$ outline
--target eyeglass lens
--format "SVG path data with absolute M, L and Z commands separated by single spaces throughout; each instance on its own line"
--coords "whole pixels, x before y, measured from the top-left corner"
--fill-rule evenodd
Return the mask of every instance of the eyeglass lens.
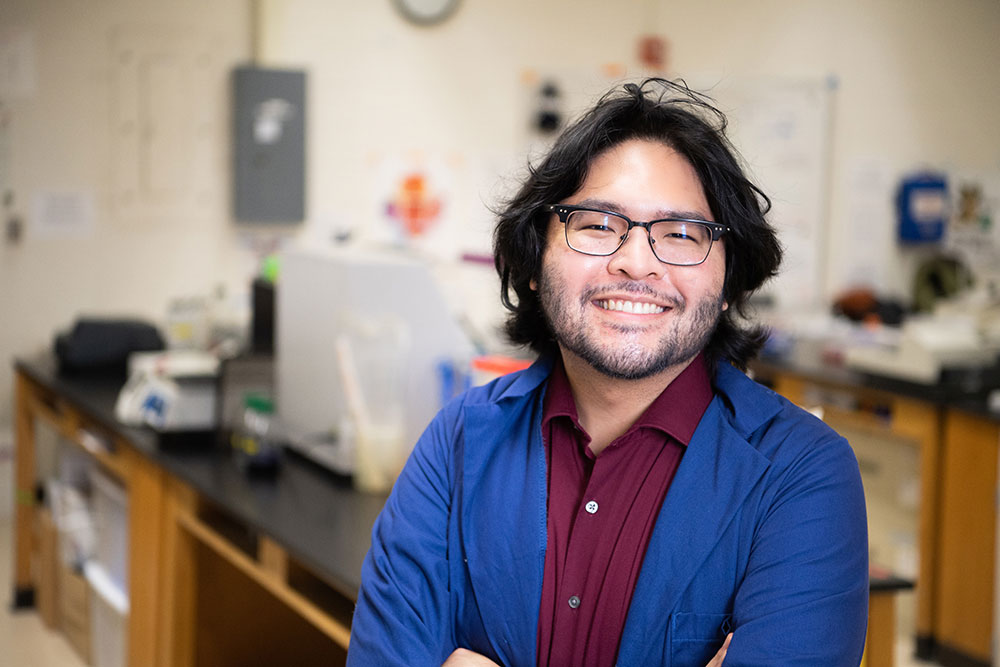
M 670 264 L 685 265 L 699 264 L 707 258 L 712 242 L 711 230 L 706 225 L 695 222 L 679 221 L 660 221 L 652 224 L 649 229 L 649 235 L 654 253 L 659 260 Z M 616 215 L 600 212 L 583 210 L 570 213 L 566 222 L 566 239 L 571 248 L 583 253 L 595 255 L 611 255 L 622 245 L 629 230 L 627 220 Z

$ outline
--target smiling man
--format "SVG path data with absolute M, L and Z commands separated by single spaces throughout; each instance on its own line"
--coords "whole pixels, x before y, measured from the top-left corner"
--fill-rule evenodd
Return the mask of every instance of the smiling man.
M 769 201 L 745 176 L 724 134 L 725 120 L 704 98 L 677 84 L 656 79 L 611 92 L 563 134 L 501 213 L 493 241 L 511 339 L 540 353 L 532 368 L 469 391 L 444 408 L 420 439 L 374 528 L 347 661 L 356 665 L 797 665 L 838 666 L 859 664 L 867 622 L 867 519 L 857 463 L 847 442 L 810 415 L 747 378 L 741 371 L 764 341 L 764 332 L 742 319 L 750 295 L 776 272 L 782 252 L 765 217 Z

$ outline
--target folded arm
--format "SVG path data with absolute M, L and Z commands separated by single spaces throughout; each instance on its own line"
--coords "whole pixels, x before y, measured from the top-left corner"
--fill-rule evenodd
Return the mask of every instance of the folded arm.
M 737 591 L 733 608 L 734 636 L 726 657 L 726 667 L 797 664 L 821 666 L 859 664 L 863 650 L 867 620 L 868 580 L 867 523 L 863 492 L 856 460 L 846 441 L 839 437 L 822 440 L 780 474 L 756 532 L 745 577 Z
M 448 445 L 451 441 L 446 419 L 439 416 L 431 424 L 418 442 L 373 529 L 371 547 L 362 567 L 362 586 L 352 624 L 352 632 L 347 661 L 349 665 L 440 665 L 454 647 L 448 593 L 447 541 L 450 498 Z

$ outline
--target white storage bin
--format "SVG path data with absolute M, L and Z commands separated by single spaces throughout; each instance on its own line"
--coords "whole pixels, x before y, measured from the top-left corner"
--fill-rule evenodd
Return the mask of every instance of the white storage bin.
M 128 597 L 128 506 L 127 493 L 120 484 L 95 468 L 91 475 L 93 512 L 96 536 L 94 559 L 107 573 L 111 581 Z
M 46 483 L 46 495 L 58 533 L 58 550 L 60 561 L 64 566 L 78 568 L 88 559 L 92 557 L 95 548 L 96 534 L 93 517 L 86 498 L 80 490 L 73 485 L 49 478 Z
M 93 556 L 97 537 L 90 502 L 91 477 L 96 466 L 92 458 L 62 440 L 53 431 L 52 436 L 53 457 L 51 463 L 52 473 L 46 476 L 45 487 L 46 501 L 52 511 L 52 516 L 58 530 L 60 560 L 64 565 L 81 569 L 85 561 Z
M 88 561 L 84 568 L 85 577 L 91 589 L 90 602 L 91 657 L 93 667 L 124 667 L 126 660 L 126 642 L 127 622 L 129 605 L 127 596 L 121 588 L 117 586 L 104 568 L 94 561 Z

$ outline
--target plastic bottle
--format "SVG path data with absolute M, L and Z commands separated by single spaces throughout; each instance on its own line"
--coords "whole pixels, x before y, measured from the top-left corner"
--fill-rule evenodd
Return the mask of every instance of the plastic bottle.
M 280 462 L 280 441 L 274 417 L 274 408 L 272 400 L 268 397 L 257 394 L 248 394 L 244 400 L 244 408 L 241 423 L 232 436 L 232 444 L 237 461 L 242 468 L 251 471 L 274 471 Z

